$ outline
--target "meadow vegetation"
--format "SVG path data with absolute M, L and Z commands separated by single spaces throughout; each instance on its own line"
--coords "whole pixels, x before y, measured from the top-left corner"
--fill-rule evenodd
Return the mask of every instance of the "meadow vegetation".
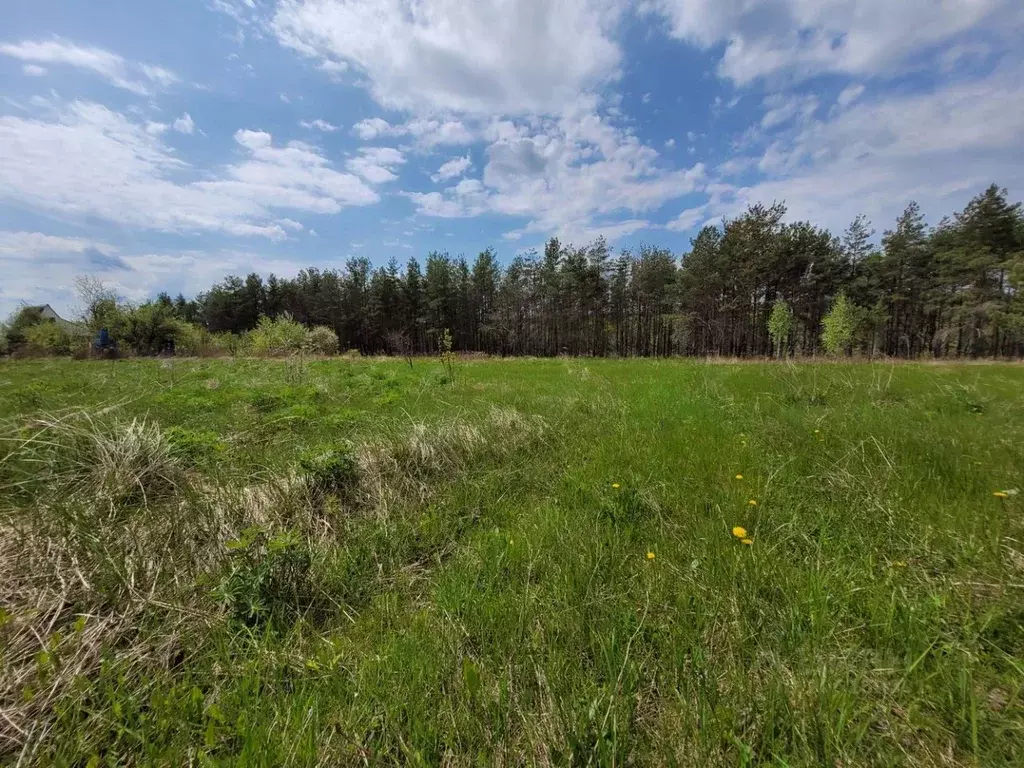
M 465 360 L 450 351 L 440 359 L 135 360 L 86 362 L 54 359 L 0 362 L 0 762 L 23 765 L 830 765 L 1020 765 L 1024 759 L 1024 449 L 1024 368 L 1012 364 L 758 363 L 592 359 Z M 264 333 L 268 347 L 288 341 L 284 328 Z M 778 311 L 773 334 L 786 335 L 786 311 Z

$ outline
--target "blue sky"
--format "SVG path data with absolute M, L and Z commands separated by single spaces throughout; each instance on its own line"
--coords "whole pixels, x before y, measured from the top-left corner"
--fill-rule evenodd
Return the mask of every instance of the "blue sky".
M 471 256 L 490 245 L 504 261 L 554 235 L 579 245 L 603 234 L 618 249 L 651 242 L 683 253 L 698 226 L 736 214 L 752 202 L 785 200 L 792 219 L 809 219 L 840 232 L 857 213 L 869 215 L 879 233 L 915 198 L 933 223 L 994 181 L 1019 198 L 1024 187 L 1024 5 L 1017 0 L 653 0 L 196 0 L 148 0 L 142 3 L 85 3 L 68 0 L 7 0 L 0 38 L 0 316 L 26 301 L 73 312 L 75 275 L 94 274 L 136 302 L 163 290 L 193 294 L 230 273 L 293 274 L 305 266 L 339 267 L 351 256 L 367 256 L 375 265 L 437 250 Z

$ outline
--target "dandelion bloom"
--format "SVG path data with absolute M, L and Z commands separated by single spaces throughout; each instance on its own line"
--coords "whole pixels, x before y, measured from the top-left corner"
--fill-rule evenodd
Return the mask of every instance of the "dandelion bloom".
M 1009 494 L 1007 492 L 1003 491 L 997 491 L 993 493 L 993 496 L 1003 499 L 1008 498 Z
M 741 480 L 743 479 L 743 475 L 741 474 L 736 474 L 735 477 L 736 480 Z
M 754 543 L 752 539 L 748 538 L 744 538 L 741 540 L 741 544 L 745 545 L 750 546 Z
M 746 529 L 740 526 L 732 527 L 732 535 L 737 538 L 747 538 L 747 533 Z
M 645 557 L 649 560 L 651 560 L 655 559 L 655 553 L 648 551 Z
M 758 502 L 754 499 L 751 499 L 747 502 L 749 506 L 757 506 Z
M 618 489 L 620 488 L 620 484 L 616 482 L 617 483 L 612 483 L 611 486 L 614 489 Z

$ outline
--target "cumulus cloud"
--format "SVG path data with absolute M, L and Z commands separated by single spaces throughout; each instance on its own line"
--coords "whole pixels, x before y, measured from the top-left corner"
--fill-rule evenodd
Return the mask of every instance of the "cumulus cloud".
M 81 46 L 57 37 L 46 40 L 27 40 L 15 43 L 0 43 L 0 55 L 6 55 L 34 65 L 41 70 L 40 65 L 63 65 L 75 67 L 98 75 L 117 87 L 142 95 L 149 95 L 155 87 L 165 87 L 178 81 L 178 77 L 172 72 L 161 67 L 140 63 L 129 62 L 119 55 L 98 47 Z M 31 74 L 40 74 L 34 70 Z
M 372 184 L 380 184 L 395 180 L 397 176 L 392 171 L 398 166 L 405 163 L 404 153 L 394 148 L 388 147 L 362 147 L 357 156 L 348 160 L 347 165 L 348 169 Z
M 419 118 L 411 119 L 404 123 L 393 125 L 382 118 L 377 117 L 361 120 L 352 126 L 352 134 L 366 142 L 383 137 L 410 137 L 417 149 L 428 150 L 445 145 L 465 145 L 473 143 L 479 138 L 476 132 L 470 129 L 462 120 L 454 118 Z
M 466 156 L 453 158 L 442 164 L 436 173 L 431 175 L 431 179 L 435 182 L 445 181 L 463 175 L 472 165 L 471 158 L 467 154 Z
M 498 123 L 492 126 L 492 142 L 487 148 L 482 179 L 464 179 L 440 192 L 412 193 L 408 195 L 422 215 L 446 218 L 466 217 L 488 212 L 528 219 L 520 234 L 556 234 L 569 240 L 580 241 L 602 234 L 612 240 L 650 225 L 645 219 L 609 220 L 610 217 L 653 210 L 666 202 L 699 189 L 705 171 L 700 163 L 689 169 L 667 170 L 658 163 L 658 153 L 629 133 L 586 110 L 554 120 Z
M 329 122 L 322 119 L 316 119 L 312 121 L 300 121 L 299 125 L 304 128 L 309 129 L 314 129 L 328 133 L 334 132 L 339 130 L 338 126 L 334 125 Z
M 173 129 L 178 132 L 189 135 L 193 134 L 195 130 L 195 124 L 189 113 L 186 112 L 180 117 L 175 120 L 172 125 Z
M 320 62 L 344 62 L 358 70 L 376 101 L 385 107 L 427 113 L 448 111 L 483 114 L 504 113 L 553 112 L 585 90 L 595 88 L 617 76 L 622 54 L 613 34 L 625 5 L 617 0 L 520 0 L 511 4 L 506 0 L 421 0 L 412 3 L 405 0 L 281 0 L 270 24 L 280 43 Z
M 336 213 L 345 207 L 376 203 L 379 195 L 356 175 L 337 171 L 316 149 L 297 142 L 275 147 L 270 134 L 245 129 L 234 135 L 243 156 L 232 164 L 198 173 L 161 141 L 160 131 L 93 102 L 76 101 L 61 108 L 53 119 L 35 119 L 16 116 L 0 116 L 0 200 L 15 202 L 20 206 L 71 217 L 94 217 L 141 229 L 177 232 L 209 231 L 280 238 L 286 235 L 276 211 L 284 210 L 323 214 Z

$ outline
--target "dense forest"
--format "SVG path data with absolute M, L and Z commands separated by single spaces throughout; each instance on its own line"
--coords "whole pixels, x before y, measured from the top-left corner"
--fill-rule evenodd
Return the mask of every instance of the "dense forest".
M 875 247 L 875 234 L 865 217 L 857 217 L 840 237 L 807 222 L 785 222 L 785 205 L 755 205 L 738 217 L 701 230 L 681 257 L 655 246 L 614 254 L 603 239 L 579 248 L 550 239 L 542 254 L 518 255 L 503 267 L 491 249 L 471 261 L 436 252 L 400 267 L 395 261 L 374 270 L 367 258 L 349 259 L 341 269 L 306 269 L 293 278 L 229 277 L 193 300 L 162 294 L 148 309 L 215 333 L 246 334 L 265 318 L 290 317 L 305 325 L 333 328 L 341 348 L 369 353 L 420 354 L 436 352 L 447 329 L 454 350 L 509 355 L 726 355 L 730 356 L 813 355 L 824 350 L 886 356 L 1021 356 L 1024 351 L 1024 222 L 1020 203 L 1010 204 L 1005 190 L 993 185 L 953 216 L 929 229 L 917 205 L 912 202 Z

